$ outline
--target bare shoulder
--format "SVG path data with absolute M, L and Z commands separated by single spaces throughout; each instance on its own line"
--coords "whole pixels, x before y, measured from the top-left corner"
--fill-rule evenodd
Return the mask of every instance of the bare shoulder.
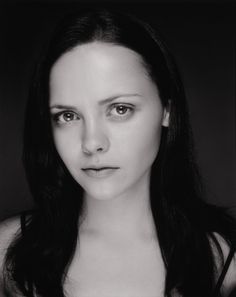
M 3 268 L 5 256 L 8 248 L 11 243 L 20 230 L 20 216 L 18 215 L 5 220 L 1 222 L 0 223 L 0 296 L 5 296 L 5 292 L 3 284 Z M 16 294 L 15 290 L 14 292 L 14 296 L 21 296 L 17 294 Z
M 16 235 L 19 229 L 20 225 L 20 220 L 19 216 L 15 216 L 15 217 L 10 218 L 0 222 L 0 295 L 3 294 L 3 269 L 4 259 L 8 248 L 13 239 Z
M 230 263 L 229 267 L 225 276 L 223 284 L 222 289 L 223 296 L 229 296 L 232 290 L 236 289 L 236 253 L 235 253 Z M 221 247 L 223 254 L 224 260 L 224 264 L 225 264 L 230 252 L 230 248 L 228 244 L 223 237 L 218 234 L 219 233 L 214 233 L 214 234 L 218 241 Z M 222 271 L 219 271 L 219 275 L 221 272 Z
M 20 218 L 21 217 L 17 216 L 5 220 L 0 223 L 0 270 L 2 267 L 3 263 L 6 252 L 9 245 L 19 230 L 20 226 Z

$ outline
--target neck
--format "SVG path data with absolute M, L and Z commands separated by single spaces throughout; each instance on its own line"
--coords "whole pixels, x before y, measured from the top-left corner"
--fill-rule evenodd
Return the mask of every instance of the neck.
M 139 183 L 131 189 L 122 194 L 109 200 L 100 200 L 89 196 L 85 194 L 84 197 L 85 203 L 83 219 L 81 225 L 81 231 L 90 231 L 102 234 L 126 237 L 135 236 L 153 236 L 154 229 L 154 224 L 150 206 L 150 201 L 149 178 L 147 177 L 145 181 Z

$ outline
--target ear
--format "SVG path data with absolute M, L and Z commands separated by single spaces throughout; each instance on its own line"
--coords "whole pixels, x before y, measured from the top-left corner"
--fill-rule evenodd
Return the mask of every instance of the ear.
M 164 127 L 168 127 L 169 125 L 170 110 L 171 104 L 169 99 L 168 104 L 164 109 L 163 113 L 162 126 Z

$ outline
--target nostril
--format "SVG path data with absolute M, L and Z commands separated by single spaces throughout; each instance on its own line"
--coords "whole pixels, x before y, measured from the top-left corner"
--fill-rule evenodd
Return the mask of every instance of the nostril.
M 94 126 L 93 129 L 87 129 L 84 134 L 82 139 L 82 143 L 81 144 L 82 150 L 85 154 L 89 155 L 97 153 L 101 153 L 105 152 L 109 149 L 110 143 L 108 136 L 100 129 L 98 131 L 98 128 L 95 130 Z

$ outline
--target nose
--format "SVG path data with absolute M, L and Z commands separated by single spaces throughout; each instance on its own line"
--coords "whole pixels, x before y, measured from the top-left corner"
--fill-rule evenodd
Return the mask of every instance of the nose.
M 105 129 L 98 123 L 96 122 L 92 122 L 94 123 L 85 124 L 84 126 L 84 130 L 81 146 L 83 154 L 92 155 L 99 153 L 103 153 L 108 151 L 110 146 L 110 141 L 109 141 L 107 133 L 105 133 Z

